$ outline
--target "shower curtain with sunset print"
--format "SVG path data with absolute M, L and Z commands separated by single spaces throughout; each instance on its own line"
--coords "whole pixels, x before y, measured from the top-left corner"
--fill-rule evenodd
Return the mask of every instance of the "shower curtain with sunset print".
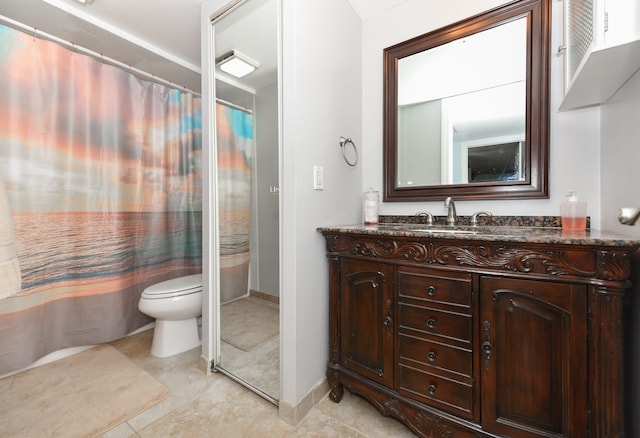
M 149 285 L 175 277 L 201 272 L 201 100 L 196 96 L 137 78 L 128 72 L 55 44 L 0 24 L 0 236 L 0 375 L 20 368 L 53 351 L 64 348 L 112 341 L 152 321 L 136 307 L 142 290 Z
M 254 115 L 248 111 L 233 107 L 225 103 L 217 102 L 216 107 L 216 127 L 218 180 L 217 185 L 219 215 L 220 275 L 220 302 L 225 303 L 246 295 L 248 291 L 250 252 L 251 185 L 252 167 L 252 158 L 254 154 Z

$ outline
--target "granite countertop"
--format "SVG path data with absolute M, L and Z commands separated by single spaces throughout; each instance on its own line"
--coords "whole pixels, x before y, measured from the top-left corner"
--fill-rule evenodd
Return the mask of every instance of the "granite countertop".
M 536 243 L 630 247 L 640 247 L 640 240 L 591 229 L 580 231 L 570 231 L 564 230 L 560 227 L 503 226 L 491 226 L 481 225 L 477 226 L 465 225 L 456 226 L 401 223 L 383 223 L 376 225 L 351 225 L 332 227 L 322 227 L 317 229 L 325 234 L 334 232 L 366 235 L 397 236 L 478 241 Z

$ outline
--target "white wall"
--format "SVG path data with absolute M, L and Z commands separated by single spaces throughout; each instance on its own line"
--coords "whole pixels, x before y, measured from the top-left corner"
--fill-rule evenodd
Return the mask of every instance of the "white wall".
M 340 136 L 351 137 L 358 147 L 363 148 L 361 115 L 362 111 L 361 26 L 360 19 L 346 0 L 283 0 L 283 159 L 281 193 L 283 205 L 281 222 L 283 237 L 283 254 L 281 307 L 282 371 L 283 381 L 281 402 L 297 405 L 325 376 L 328 353 L 328 267 L 324 238 L 315 228 L 322 226 L 359 222 L 363 160 L 354 168 L 348 167 L 343 160 L 338 142 Z M 324 167 L 324 191 L 313 191 L 312 169 L 315 164 Z
M 562 6 L 564 2 L 550 0 L 552 7 L 551 75 L 550 106 L 550 167 L 549 176 L 550 198 L 538 200 L 462 201 L 456 202 L 459 215 L 468 215 L 479 210 L 488 210 L 497 215 L 559 215 L 559 204 L 564 200 L 566 192 L 571 189 L 577 190 L 579 197 L 588 202 L 588 214 L 592 219 L 592 228 L 600 228 L 600 196 L 599 129 L 600 109 L 595 108 L 563 113 L 557 111 L 563 95 L 563 58 L 556 55 L 555 50 L 563 41 Z M 508 2 L 497 0 L 487 0 L 480 2 L 471 2 L 467 0 L 451 0 L 444 2 L 417 0 L 408 0 L 391 9 L 366 19 L 363 23 L 363 142 L 363 187 L 373 187 L 381 191 L 383 183 L 382 143 L 383 98 L 382 94 L 383 74 L 383 49 L 389 46 Z M 443 203 L 439 202 L 404 202 L 384 203 L 381 207 L 381 215 L 410 214 L 425 210 L 437 215 L 445 214 Z
M 279 187 L 279 143 L 278 120 L 278 90 L 277 83 L 257 90 L 256 95 L 255 123 L 256 131 L 256 148 L 254 162 L 255 173 L 252 200 L 255 213 L 252 215 L 250 277 L 250 289 L 276 296 L 280 296 L 279 273 L 279 262 L 280 258 L 279 243 L 279 194 L 271 192 L 270 187 Z
M 610 101 L 602 106 L 601 128 L 602 200 L 602 219 L 603 229 L 640 240 L 640 221 L 634 226 L 621 225 L 617 219 L 619 207 L 640 207 L 640 118 L 640 72 L 637 72 L 616 94 Z M 629 426 L 629 436 L 640 436 L 640 375 L 637 371 L 640 360 L 640 251 L 632 259 L 631 280 L 633 287 L 629 295 L 630 311 L 631 316 L 626 322 L 627 342 L 631 347 L 624 364 L 632 371 L 628 374 L 627 389 L 627 415 Z
M 628 226 L 620 224 L 617 219 L 618 211 L 621 207 L 640 207 L 640 72 L 637 72 L 616 94 L 610 101 L 601 107 L 602 115 L 601 125 L 602 209 L 602 228 L 635 238 L 640 238 L 640 221 L 634 226 Z

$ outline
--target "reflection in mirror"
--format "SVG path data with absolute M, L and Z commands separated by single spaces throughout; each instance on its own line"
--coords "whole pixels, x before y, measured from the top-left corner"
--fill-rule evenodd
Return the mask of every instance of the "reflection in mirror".
M 510 198 L 547 196 L 548 109 L 547 105 L 548 47 L 548 0 L 522 0 L 385 49 L 385 201 L 425 200 L 454 195 L 458 198 Z
M 525 133 L 526 67 L 526 20 L 523 18 L 398 60 L 398 186 L 414 185 L 423 186 L 445 184 L 455 184 L 472 181 L 497 181 L 514 178 L 512 166 L 519 162 L 520 154 L 515 155 L 513 163 L 504 163 L 499 154 L 487 154 L 487 158 L 494 156 L 501 159 L 494 164 L 484 158 L 483 166 L 491 166 L 493 177 L 483 171 L 482 179 L 476 173 L 480 170 L 469 167 L 469 150 L 476 159 L 482 159 L 483 151 L 496 145 L 524 142 Z M 517 181 L 525 177 L 518 163 Z M 508 170 L 508 175 L 501 171 L 501 167 Z M 426 119 L 430 123 L 420 123 Z
M 280 398 L 279 283 L 279 122 L 278 117 L 279 97 L 278 74 L 278 0 L 249 0 L 237 4 L 235 8 L 214 22 L 215 60 L 232 50 L 258 62 L 259 68 L 242 77 L 232 77 L 217 66 L 215 71 L 216 171 L 215 183 L 217 216 L 218 260 L 217 276 L 219 303 L 219 356 L 216 361 L 216 368 L 270 401 L 277 403 Z

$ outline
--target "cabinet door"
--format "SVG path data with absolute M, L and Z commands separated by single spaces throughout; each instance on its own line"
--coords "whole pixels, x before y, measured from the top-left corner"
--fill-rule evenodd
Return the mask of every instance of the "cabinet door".
M 585 286 L 539 281 L 483 277 L 480 284 L 480 348 L 478 352 L 481 372 L 481 415 L 483 428 L 488 431 L 515 438 L 547 436 L 562 437 L 587 437 L 587 292 Z
M 341 351 L 342 365 L 366 377 L 388 386 L 393 387 L 393 304 L 392 300 L 393 280 L 393 266 L 374 262 L 350 259 L 343 259 L 341 263 Z

